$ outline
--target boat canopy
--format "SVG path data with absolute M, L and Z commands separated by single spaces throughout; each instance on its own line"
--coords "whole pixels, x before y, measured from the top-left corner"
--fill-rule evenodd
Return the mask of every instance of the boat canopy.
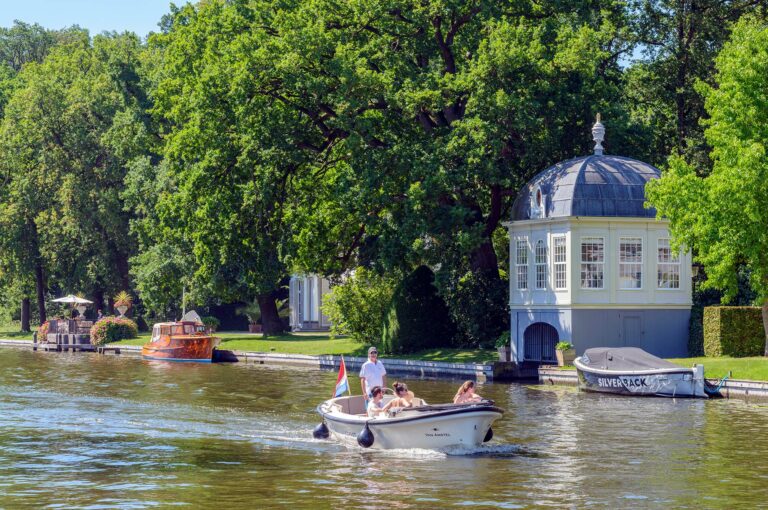
M 587 349 L 581 357 L 580 361 L 585 367 L 602 370 L 625 371 L 634 371 L 660 369 L 681 368 L 680 366 L 655 356 L 641 349 L 633 347 L 620 347 L 618 348 L 595 348 Z

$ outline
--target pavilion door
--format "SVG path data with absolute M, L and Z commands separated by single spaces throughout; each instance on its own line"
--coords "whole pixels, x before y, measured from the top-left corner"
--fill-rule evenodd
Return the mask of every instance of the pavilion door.
M 526 328 L 524 335 L 524 360 L 541 363 L 556 363 L 555 347 L 559 340 L 559 336 L 557 330 L 551 325 L 544 323 L 535 323 Z

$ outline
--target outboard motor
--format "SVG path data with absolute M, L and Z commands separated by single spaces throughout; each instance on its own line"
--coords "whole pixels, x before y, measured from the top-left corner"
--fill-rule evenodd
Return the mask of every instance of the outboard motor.
M 370 430 L 367 423 L 363 430 L 359 433 L 357 437 L 357 441 L 360 446 L 364 448 L 368 448 L 373 445 L 374 441 L 374 435 Z
M 329 430 L 324 422 L 323 422 L 315 427 L 313 431 L 313 437 L 316 439 L 327 439 L 329 436 Z
M 493 432 L 492 428 L 489 427 L 489 428 L 483 440 L 483 442 L 487 442 L 491 440 L 493 437 Z

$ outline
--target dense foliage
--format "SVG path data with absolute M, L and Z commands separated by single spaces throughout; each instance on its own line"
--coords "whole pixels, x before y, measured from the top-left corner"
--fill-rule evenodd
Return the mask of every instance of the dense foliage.
M 704 354 L 709 357 L 729 356 L 738 357 L 761 356 L 764 350 L 764 335 L 761 316 L 761 309 L 757 307 L 732 307 L 713 306 L 704 308 L 703 320 Z
M 710 118 L 705 120 L 707 140 L 713 148 L 711 155 L 713 166 L 711 174 L 703 178 L 697 175 L 696 166 L 680 157 L 672 157 L 668 171 L 661 179 L 647 185 L 649 201 L 657 208 L 658 214 L 671 219 L 671 231 L 676 241 L 697 249 L 695 258 L 706 267 L 708 279 L 702 286 L 723 288 L 725 300 L 733 299 L 739 290 L 739 271 L 742 266 L 747 268 L 751 285 L 763 310 L 765 351 L 768 355 L 768 237 L 765 230 L 768 225 L 768 194 L 765 189 L 768 177 L 768 29 L 763 22 L 748 18 L 740 22 L 733 31 L 733 36 L 715 60 L 717 88 L 700 84 L 699 89 L 706 95 L 706 108 Z
M 447 307 L 434 285 L 434 274 L 427 266 L 421 266 L 404 278 L 395 290 L 393 297 L 385 318 L 380 347 L 384 352 L 394 354 L 410 353 L 435 347 L 450 345 L 456 331 Z
M 46 302 L 54 293 L 82 292 L 105 310 L 118 290 L 127 289 L 137 298 L 136 309 L 150 317 L 178 317 L 186 304 L 255 303 L 266 333 L 281 331 L 281 287 L 290 272 L 316 273 L 338 279 L 354 270 L 357 275 L 333 292 L 329 309 L 337 328 L 369 343 L 379 336 L 394 287 L 405 285 L 393 279 L 423 265 L 435 269 L 434 284 L 458 330 L 440 338 L 460 346 L 490 346 L 508 326 L 506 233 L 502 225 L 521 185 L 544 167 L 590 151 L 589 126 L 599 110 L 606 121 L 608 151 L 661 164 L 673 152 L 670 172 L 649 198 L 672 222 L 676 239 L 695 249 L 714 286 L 731 289 L 733 267 L 745 267 L 760 298 L 767 303 L 764 192 L 766 135 L 764 2 L 674 1 L 544 1 L 362 0 L 354 2 L 282 0 L 210 0 L 173 8 L 148 42 L 128 33 L 94 36 L 76 27 L 55 32 L 20 22 L 0 30 L 0 289 L 0 306 L 19 308 L 26 330 L 32 317 L 44 322 Z M 389 339 L 401 327 L 396 306 L 389 308 Z M 684 211 L 705 211 L 698 220 Z
M 107 317 L 95 323 L 91 328 L 90 335 L 92 345 L 100 345 L 125 339 L 137 338 L 138 334 L 138 328 L 135 322 L 129 319 L 113 317 Z
M 363 267 L 358 267 L 339 283 L 332 286 L 330 293 L 325 296 L 323 306 L 323 313 L 327 315 L 332 324 L 330 332 L 334 335 L 349 335 L 356 341 L 369 345 L 379 345 L 381 341 L 382 327 L 386 313 L 388 312 L 397 281 L 393 278 L 382 277 Z

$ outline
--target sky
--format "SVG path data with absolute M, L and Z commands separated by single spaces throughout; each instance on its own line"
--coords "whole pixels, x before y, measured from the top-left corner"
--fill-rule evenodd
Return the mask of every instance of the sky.
M 48 29 L 61 29 L 75 24 L 87 29 L 93 35 L 106 31 L 132 31 L 143 37 L 151 31 L 158 31 L 157 25 L 163 14 L 168 13 L 171 0 L 0 0 L 0 27 L 11 27 L 15 19 L 32 24 L 37 23 Z M 175 0 L 176 5 L 180 6 L 188 2 L 184 0 Z

